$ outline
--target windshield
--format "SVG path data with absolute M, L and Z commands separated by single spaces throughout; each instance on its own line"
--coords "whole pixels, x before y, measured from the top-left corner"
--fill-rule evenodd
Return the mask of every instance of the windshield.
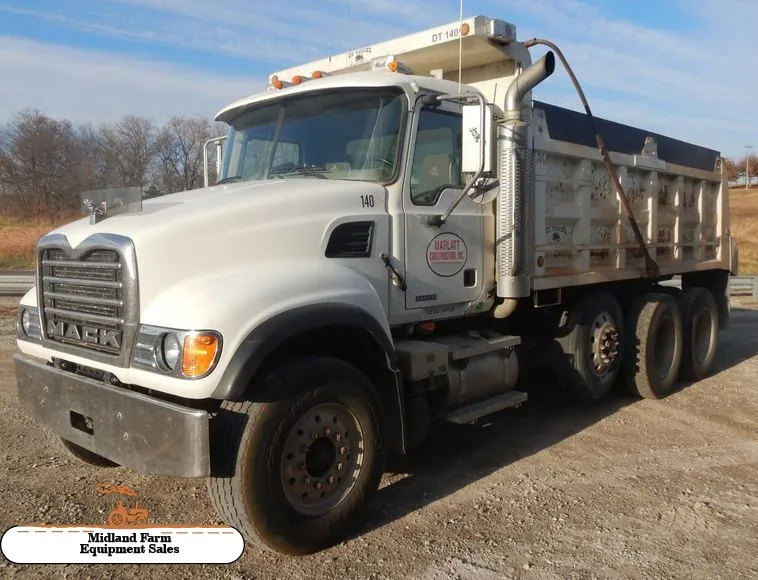
M 396 88 L 372 88 L 368 89 L 346 89 L 330 92 L 304 94 L 247 110 L 232 122 L 218 182 L 301 177 L 386 182 L 393 178 L 398 160 L 398 140 L 404 108 L 403 92 Z

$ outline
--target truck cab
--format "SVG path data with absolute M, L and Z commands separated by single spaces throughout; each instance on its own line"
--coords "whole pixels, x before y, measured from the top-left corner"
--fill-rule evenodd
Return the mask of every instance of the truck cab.
M 532 103 L 530 91 L 555 71 L 553 50 L 534 62 L 510 22 L 477 16 L 271 74 L 267 89 L 226 106 L 215 118 L 228 124 L 216 184 L 145 201 L 123 190 L 87 202 L 89 216 L 50 232 L 38 242 L 37 286 L 20 301 L 16 363 L 19 397 L 63 451 L 89 464 L 126 467 L 145 474 L 205 478 L 218 516 L 260 547 L 295 554 L 310 553 L 339 541 L 358 526 L 382 476 L 387 452 L 403 453 L 423 438 L 434 420 L 464 423 L 528 401 L 521 384 L 528 365 L 551 365 L 569 390 L 582 400 L 597 401 L 617 383 L 637 396 L 664 397 L 679 377 L 700 378 L 709 370 L 728 311 L 726 284 L 736 269 L 736 246 L 729 234 L 726 178 L 717 152 L 691 145 L 672 150 L 666 137 L 642 132 L 620 140 L 611 161 L 587 143 L 587 117 Z M 666 289 L 659 282 L 682 275 L 682 290 Z M 636 187 L 642 179 L 660 186 L 657 191 Z M 608 130 L 630 133 L 631 128 L 609 123 Z

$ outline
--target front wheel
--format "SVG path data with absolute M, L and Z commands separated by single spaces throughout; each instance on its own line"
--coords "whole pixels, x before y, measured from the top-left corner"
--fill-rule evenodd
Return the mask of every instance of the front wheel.
M 213 472 L 208 484 L 210 495 L 220 517 L 228 524 L 238 528 L 248 540 L 264 548 L 290 554 L 312 553 L 342 541 L 359 523 L 379 484 L 385 461 L 381 406 L 371 382 L 356 368 L 340 360 L 318 357 L 305 357 L 291 362 L 272 373 L 254 393 L 255 401 L 224 402 L 214 422 L 212 450 Z

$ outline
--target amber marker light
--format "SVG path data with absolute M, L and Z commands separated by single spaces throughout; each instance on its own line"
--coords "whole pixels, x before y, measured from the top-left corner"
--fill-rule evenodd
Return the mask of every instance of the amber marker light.
M 182 374 L 188 378 L 195 378 L 203 376 L 212 369 L 217 359 L 217 355 L 219 351 L 219 341 L 218 337 L 212 334 L 205 333 L 189 334 L 184 339 L 182 358 Z

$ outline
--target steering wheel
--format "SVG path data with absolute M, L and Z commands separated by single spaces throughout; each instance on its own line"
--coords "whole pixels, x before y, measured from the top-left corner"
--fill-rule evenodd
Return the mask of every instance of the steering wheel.
M 373 155 L 368 158 L 372 160 L 377 160 L 383 163 L 387 166 L 392 169 L 394 169 L 394 165 L 392 161 L 390 161 L 383 157 L 377 155 Z

